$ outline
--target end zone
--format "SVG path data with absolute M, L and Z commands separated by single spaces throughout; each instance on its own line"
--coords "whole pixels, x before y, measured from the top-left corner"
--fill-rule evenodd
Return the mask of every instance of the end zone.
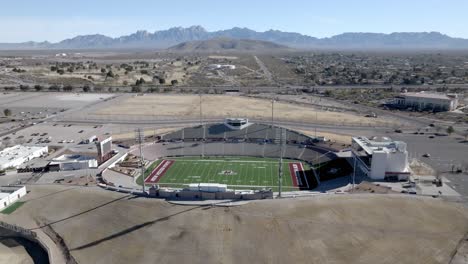
M 298 162 L 292 162 L 294 163 L 289 163 L 290 174 L 292 179 L 293 185 L 295 187 L 297 187 L 301 189 L 305 189 L 309 188 L 309 187 L 302 163 Z
M 162 178 L 169 168 L 173 165 L 175 161 L 173 160 L 163 160 L 151 173 L 145 180 L 145 184 L 154 184 L 158 182 Z

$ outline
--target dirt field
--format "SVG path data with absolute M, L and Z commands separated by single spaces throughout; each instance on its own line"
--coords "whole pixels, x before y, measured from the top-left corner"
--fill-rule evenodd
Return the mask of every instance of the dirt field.
M 36 228 L 34 218 L 47 223 L 64 238 L 73 255 L 79 263 L 289 263 L 449 263 L 452 254 L 468 229 L 468 215 L 466 208 L 431 198 L 426 198 L 363 194 L 332 196 L 318 196 L 306 199 L 257 201 L 240 207 L 222 208 L 181 206 L 171 205 L 161 200 L 133 198 L 124 194 L 105 191 L 95 188 L 75 188 L 59 186 L 30 186 L 31 191 L 24 199 L 28 201 L 12 215 L 0 215 L 0 219 L 31 228 Z
M 143 96 L 135 96 L 127 99 L 121 103 L 97 110 L 94 114 L 101 115 L 150 115 L 195 118 L 199 118 L 199 104 L 200 100 L 199 96 L 189 95 L 147 95 Z M 271 120 L 271 101 L 267 100 L 232 96 L 208 95 L 203 97 L 203 114 L 205 118 L 212 117 L 245 117 L 258 119 Z M 330 112 L 318 110 L 300 105 L 277 102 L 274 107 L 275 111 L 275 117 L 280 120 L 289 121 L 300 121 L 333 124 L 366 125 L 389 125 L 391 122 L 381 119 L 371 119 L 346 113 L 338 112 Z
M 160 129 L 148 129 L 143 131 L 143 134 L 147 136 L 152 135 L 160 135 L 177 130 L 177 128 L 162 128 Z M 135 132 L 129 132 L 127 133 L 116 134 L 112 135 L 113 140 L 131 139 L 135 138 Z
M 345 144 L 351 144 L 351 139 L 352 135 L 339 134 L 328 132 L 317 131 L 317 133 L 316 133 L 318 137 L 325 137 L 331 141 L 334 142 Z M 301 130 L 293 129 L 308 136 L 315 136 L 315 131 L 307 130 Z

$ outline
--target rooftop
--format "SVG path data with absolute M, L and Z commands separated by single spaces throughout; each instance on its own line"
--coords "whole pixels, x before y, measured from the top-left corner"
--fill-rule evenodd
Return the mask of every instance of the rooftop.
M 448 100 L 452 100 L 453 98 L 448 96 L 447 94 L 436 93 L 418 92 L 409 92 L 405 93 L 402 93 L 401 96 L 408 97 L 428 98 L 433 99 L 439 99 Z
M 82 161 L 95 160 L 95 157 L 86 156 L 78 154 L 65 154 L 63 155 L 53 159 L 51 163 L 54 164 L 62 162 L 69 162 Z
M 0 152 L 0 164 L 5 163 L 5 164 L 9 162 L 13 159 L 21 158 L 22 157 L 26 157 L 37 151 L 39 151 L 48 147 L 40 146 L 29 146 L 17 145 L 12 147 L 6 148 L 1 151 Z
M 375 152 L 405 152 L 406 150 L 406 143 L 401 141 L 393 141 L 389 138 L 383 138 L 382 141 L 371 140 L 366 137 L 352 137 L 353 141 L 357 143 L 367 154 L 371 155 Z

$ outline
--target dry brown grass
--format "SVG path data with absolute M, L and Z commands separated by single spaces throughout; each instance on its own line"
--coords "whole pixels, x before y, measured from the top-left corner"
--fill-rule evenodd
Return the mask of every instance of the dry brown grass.
M 58 186 L 31 186 L 29 194 L 24 199 L 28 201 L 11 215 L 0 215 L 1 220 L 31 228 L 37 227 L 34 219 L 41 219 L 63 237 L 72 254 L 79 263 L 201 263 L 417 263 L 431 264 L 448 263 L 458 243 L 468 230 L 468 217 L 466 208 L 436 199 L 395 195 L 372 195 L 368 194 L 315 196 L 307 199 L 291 199 L 258 201 L 239 207 L 230 208 L 177 206 L 155 199 L 130 199 L 124 194 L 106 191 L 95 188 L 74 188 Z
M 154 115 L 179 117 L 196 118 L 199 116 L 199 96 L 193 95 L 147 95 L 143 96 L 135 96 L 115 105 L 97 111 L 96 114 L 101 115 Z M 262 99 L 220 95 L 207 95 L 203 97 L 203 113 L 204 117 L 244 117 L 267 120 L 271 120 L 271 101 Z M 310 107 L 282 102 L 277 102 L 275 105 L 275 117 L 280 120 L 310 122 L 311 123 L 344 124 L 353 125 L 391 125 L 389 121 L 381 119 L 371 119 L 348 113 L 332 112 L 321 111 Z
M 345 144 L 351 144 L 351 139 L 352 135 L 339 134 L 335 133 L 318 131 L 315 133 L 315 131 L 311 130 L 300 130 L 291 128 L 294 130 L 304 134 L 308 136 L 315 137 L 315 134 L 319 137 L 324 137 L 330 140 L 330 141 Z
M 150 129 L 144 130 L 143 134 L 146 136 L 152 135 L 157 134 L 155 135 L 160 135 L 177 130 L 177 128 L 161 128 L 159 129 Z M 112 137 L 114 140 L 133 139 L 135 138 L 135 132 L 126 132 L 128 133 L 114 134 L 113 133 Z

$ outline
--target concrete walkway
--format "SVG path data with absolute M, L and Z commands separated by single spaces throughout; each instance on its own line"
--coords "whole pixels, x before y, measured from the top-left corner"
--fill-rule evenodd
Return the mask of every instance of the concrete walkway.
M 54 242 L 51 238 L 40 229 L 34 230 L 34 231 L 37 235 L 37 239 L 45 246 L 49 256 L 49 262 L 52 264 L 60 264 L 67 263 L 66 259 L 64 255 L 57 245 Z
M 244 205 L 249 203 L 249 201 L 231 200 L 167 200 L 167 202 L 177 205 L 196 206 L 207 206 L 211 205 L 213 206 L 228 207 Z

